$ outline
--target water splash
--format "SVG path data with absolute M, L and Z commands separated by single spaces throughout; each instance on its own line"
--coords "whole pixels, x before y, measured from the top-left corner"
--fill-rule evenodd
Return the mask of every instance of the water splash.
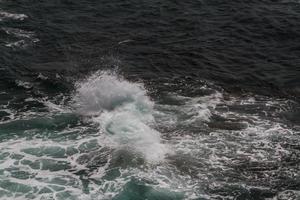
M 155 121 L 153 115 L 153 108 L 154 104 L 148 96 L 146 91 L 142 84 L 138 83 L 133 83 L 126 80 L 119 76 L 114 72 L 98 72 L 83 81 L 77 83 L 76 94 L 74 98 L 74 106 L 77 112 L 86 116 L 92 116 L 92 120 L 99 124 L 101 130 L 111 139 L 113 147 L 130 149 L 138 154 L 142 154 L 147 160 L 152 162 L 163 161 L 164 155 L 168 152 L 168 148 L 161 142 L 160 133 L 153 128 Z

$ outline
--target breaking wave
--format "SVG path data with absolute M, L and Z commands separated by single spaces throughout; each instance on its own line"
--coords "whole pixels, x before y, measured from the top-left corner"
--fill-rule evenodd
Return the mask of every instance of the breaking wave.
M 73 94 L 68 95 L 64 94 L 51 98 L 28 97 L 24 101 L 10 100 L 7 104 L 0 106 L 0 113 L 3 117 L 0 126 L 0 198 L 13 199 L 139 199 L 209 199 L 228 198 L 261 195 L 263 199 L 271 198 L 280 199 L 291 196 L 299 198 L 299 190 L 289 186 L 290 182 L 297 187 L 298 160 L 299 154 L 299 129 L 289 126 L 287 121 L 291 110 L 299 104 L 288 100 L 248 94 L 241 96 L 234 96 L 210 86 L 195 88 L 199 91 L 193 95 L 176 92 L 164 93 L 161 98 L 150 98 L 149 93 L 142 83 L 130 82 L 115 72 L 99 71 L 83 80 L 76 82 Z M 16 85 L 22 90 L 31 91 L 36 84 L 17 80 Z M 185 86 L 183 90 L 191 91 L 195 86 Z M 39 74 L 40 79 L 48 79 Z M 19 105 L 18 109 L 10 105 Z M 292 167 L 289 163 L 296 163 Z M 281 189 L 275 189 L 282 185 Z
M 77 112 L 86 116 L 91 116 L 93 121 L 99 124 L 100 128 L 108 137 L 111 142 L 111 145 L 132 150 L 138 154 L 142 154 L 148 161 L 162 161 L 165 155 L 168 151 L 168 148 L 162 143 L 159 132 L 154 129 L 155 123 L 153 115 L 153 110 L 154 104 L 148 96 L 146 91 L 142 84 L 138 83 L 133 83 L 126 80 L 119 76 L 114 72 L 97 72 L 86 80 L 77 83 L 76 94 L 74 98 L 74 106 Z

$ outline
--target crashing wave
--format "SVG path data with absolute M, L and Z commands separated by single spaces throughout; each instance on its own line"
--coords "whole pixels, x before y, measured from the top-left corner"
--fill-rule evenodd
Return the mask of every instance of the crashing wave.
M 163 160 L 164 156 L 168 151 L 166 146 L 161 143 L 160 133 L 152 128 L 155 123 L 153 115 L 153 108 L 154 104 L 147 95 L 147 93 L 142 84 L 130 82 L 117 75 L 113 72 L 97 72 L 86 80 L 77 83 L 76 92 L 74 99 L 74 106 L 77 112 L 86 116 L 92 116 L 92 120 L 99 124 L 101 130 L 106 133 L 115 145 L 119 148 L 130 148 L 138 154 L 142 154 L 148 161 L 159 161 Z

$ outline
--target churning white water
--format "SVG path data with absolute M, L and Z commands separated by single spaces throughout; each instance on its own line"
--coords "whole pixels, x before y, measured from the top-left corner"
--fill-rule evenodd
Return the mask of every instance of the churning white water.
M 98 71 L 86 79 L 76 83 L 74 92 L 71 96 L 61 95 L 68 101 L 57 104 L 61 96 L 54 100 L 46 99 L 26 98 L 25 103 L 41 103 L 48 109 L 40 112 L 31 111 L 21 112 L 5 105 L 0 110 L 8 114 L 10 119 L 0 122 L 0 135 L 2 139 L 0 143 L 0 199 L 85 199 L 89 200 L 100 199 L 154 199 L 172 199 L 176 200 L 187 199 L 217 199 L 221 198 L 234 199 L 236 194 L 241 191 L 247 195 L 254 191 L 271 191 L 273 186 L 268 183 L 283 182 L 282 175 L 293 178 L 297 172 L 297 166 L 286 168 L 286 164 L 293 161 L 299 142 L 299 131 L 292 129 L 280 121 L 281 112 L 288 110 L 289 103 L 284 99 L 277 99 L 260 96 L 233 96 L 224 92 L 209 88 L 211 92 L 188 95 L 178 92 L 163 94 L 162 99 L 156 99 L 155 103 L 149 97 L 143 84 L 130 82 L 113 72 L 102 72 Z M 286 190 L 274 195 L 274 199 L 283 199 L 292 195 L 298 200 L 298 191 Z M 16 81 L 17 85 L 27 90 L 31 90 L 35 84 Z M 189 91 L 194 87 L 184 87 Z
M 155 125 L 155 121 L 153 115 L 153 108 L 154 104 L 148 96 L 145 89 L 142 84 L 130 82 L 117 75 L 113 72 L 98 72 L 85 80 L 77 83 L 76 92 L 74 99 L 74 104 L 76 111 L 82 115 L 89 116 L 93 121 L 98 123 L 102 132 L 107 135 L 107 139 L 111 141 L 110 145 L 119 148 L 124 148 L 129 149 L 138 154 L 142 154 L 147 160 L 153 162 L 162 161 L 165 155 L 168 151 L 168 148 L 161 142 L 160 133 L 153 128 Z

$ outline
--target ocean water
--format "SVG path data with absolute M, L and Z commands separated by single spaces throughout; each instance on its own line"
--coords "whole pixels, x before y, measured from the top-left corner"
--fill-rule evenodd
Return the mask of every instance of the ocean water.
M 17 0 L 0 0 L 0 199 L 79 200 L 236 200 L 300 200 L 300 2 L 296 0 L 252 0 L 248 1 L 202 0 L 171 1 L 143 0 L 82 0 L 78 1 L 62 0 L 49 1 Z

